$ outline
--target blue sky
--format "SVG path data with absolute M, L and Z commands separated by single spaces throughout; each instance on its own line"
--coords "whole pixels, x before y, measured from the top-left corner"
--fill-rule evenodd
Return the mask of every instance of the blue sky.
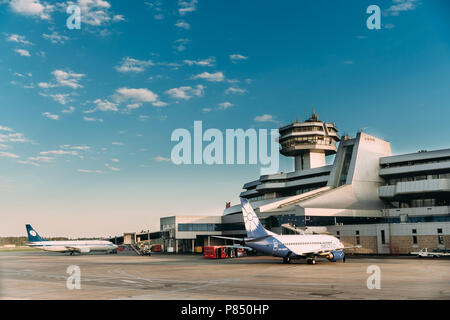
M 313 105 L 322 120 L 335 122 L 341 133 L 354 135 L 359 129 L 390 141 L 394 153 L 414 152 L 418 150 L 448 148 L 450 133 L 450 4 L 446 0 L 424 1 L 403 0 L 385 1 L 237 1 L 231 0 L 151 1 L 78 0 L 73 2 L 30 0 L 1 0 L 0 8 L 0 210 L 2 217 L 0 236 L 24 234 L 24 223 L 31 223 L 45 235 L 104 236 L 145 229 L 158 230 L 159 217 L 171 215 L 220 215 L 227 200 L 236 203 L 243 184 L 258 177 L 260 168 L 256 165 L 176 166 L 168 160 L 173 144 L 169 138 L 175 128 L 191 129 L 195 120 L 203 120 L 203 128 L 270 128 L 309 116 Z M 81 30 L 66 28 L 66 6 L 72 3 L 81 6 Z M 366 8 L 374 3 L 382 9 L 381 30 L 368 30 Z M 290 159 L 281 159 L 281 171 L 290 171 L 294 167 Z

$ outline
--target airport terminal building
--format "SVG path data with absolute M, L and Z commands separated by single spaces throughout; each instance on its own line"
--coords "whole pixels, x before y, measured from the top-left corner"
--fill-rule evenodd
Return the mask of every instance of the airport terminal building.
M 280 234 L 294 233 L 325 232 L 336 236 L 346 245 L 362 245 L 358 253 L 403 254 L 423 248 L 445 249 L 450 247 L 450 149 L 412 153 L 392 156 L 390 142 L 361 132 L 352 138 L 339 136 L 335 124 L 321 121 L 313 111 L 312 117 L 302 122 L 297 121 L 279 128 L 280 135 L 281 155 L 294 158 L 295 168 L 293 172 L 264 175 L 255 180 L 244 184 L 240 197 L 247 198 L 267 229 Z M 245 232 L 240 205 L 228 206 L 221 216 L 169 217 L 161 218 L 161 230 L 165 233 L 164 245 L 177 252 L 191 252 L 195 247 L 218 243 L 211 235 L 244 236 Z M 326 156 L 335 156 L 332 165 L 326 165 Z

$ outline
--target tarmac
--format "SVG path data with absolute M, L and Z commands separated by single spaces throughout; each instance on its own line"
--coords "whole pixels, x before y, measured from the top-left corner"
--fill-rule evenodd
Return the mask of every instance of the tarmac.
M 288 264 L 282 264 L 280 258 L 257 256 L 218 260 L 204 259 L 202 255 L 156 254 L 149 256 L 137 256 L 129 253 L 109 254 L 68 255 L 59 253 L 34 252 L 0 252 L 0 299 L 142 299 L 188 299 L 201 300 L 208 299 L 245 300 L 281 299 L 286 300 L 298 299 L 305 300 L 336 299 L 450 299 L 450 259 L 421 259 L 414 257 L 348 257 L 345 263 L 321 260 L 315 265 L 308 265 L 304 259 Z M 67 272 L 68 266 L 78 266 L 80 271 L 80 289 L 68 289 L 76 284 Z M 373 270 L 379 270 L 379 282 L 374 280 Z

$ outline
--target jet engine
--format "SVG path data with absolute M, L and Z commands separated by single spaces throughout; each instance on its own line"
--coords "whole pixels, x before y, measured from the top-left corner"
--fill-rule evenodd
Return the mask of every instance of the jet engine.
M 333 261 L 333 262 L 337 261 L 342 260 L 345 258 L 345 255 L 343 251 L 331 251 L 326 257 L 329 261 Z
M 90 248 L 86 247 L 87 248 L 82 248 L 80 249 L 80 253 L 89 253 L 90 252 Z

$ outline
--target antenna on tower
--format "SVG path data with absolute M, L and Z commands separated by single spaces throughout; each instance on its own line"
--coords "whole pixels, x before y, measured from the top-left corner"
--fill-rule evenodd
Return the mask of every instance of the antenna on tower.
M 318 121 L 318 116 L 315 112 L 314 106 L 312 110 L 312 115 L 311 119 L 317 121 Z

